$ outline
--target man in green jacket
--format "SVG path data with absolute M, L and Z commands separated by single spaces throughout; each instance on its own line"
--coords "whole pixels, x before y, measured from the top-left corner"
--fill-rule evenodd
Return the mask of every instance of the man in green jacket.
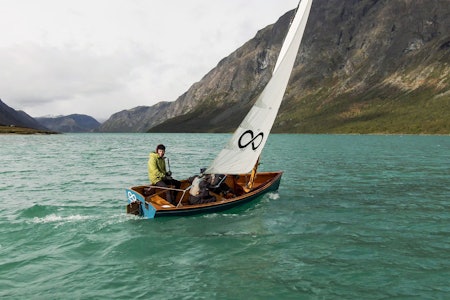
M 156 151 L 149 154 L 148 167 L 148 171 L 149 179 L 152 185 L 164 187 L 172 186 L 178 189 L 180 189 L 181 183 L 171 177 L 171 172 L 166 170 L 165 157 L 165 145 L 160 144 L 156 147 Z M 167 201 L 176 206 L 176 191 L 168 191 L 166 195 L 167 195 Z

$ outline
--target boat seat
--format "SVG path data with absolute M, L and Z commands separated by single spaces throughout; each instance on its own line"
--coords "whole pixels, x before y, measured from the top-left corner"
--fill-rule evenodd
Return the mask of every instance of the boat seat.
M 173 205 L 161 197 L 162 196 L 156 195 L 152 195 L 154 196 L 149 197 L 149 200 L 154 203 L 161 206 L 168 205 L 172 206 L 171 207 L 175 206 Z

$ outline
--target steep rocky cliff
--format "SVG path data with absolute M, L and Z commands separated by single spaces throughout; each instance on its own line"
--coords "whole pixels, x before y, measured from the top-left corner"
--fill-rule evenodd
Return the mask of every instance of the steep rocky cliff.
M 275 131 L 313 132 L 426 133 L 450 133 L 450 123 L 447 115 L 450 110 L 450 21 L 449 2 L 441 0 L 349 1 L 317 1 L 305 41 L 304 48 L 294 72 L 288 92 L 275 127 Z
M 450 106 L 450 17 L 448 0 L 315 0 L 300 51 L 273 131 L 281 132 L 412 133 L 450 133 L 450 122 L 447 116 Z M 274 24 L 259 31 L 256 36 L 223 60 L 213 69 L 174 102 L 150 108 L 151 114 L 140 114 L 127 110 L 129 120 L 142 125 L 138 131 L 148 129 L 154 132 L 220 132 L 233 131 L 269 79 L 293 12 L 288 12 Z M 131 132 L 136 128 L 128 127 Z

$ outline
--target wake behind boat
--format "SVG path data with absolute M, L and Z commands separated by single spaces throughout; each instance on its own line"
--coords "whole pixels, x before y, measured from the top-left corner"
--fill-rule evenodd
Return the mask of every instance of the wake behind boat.
M 182 180 L 179 188 L 164 188 L 157 186 L 136 186 L 126 190 L 128 202 L 127 212 L 148 218 L 163 216 L 175 216 L 222 211 L 251 201 L 268 192 L 277 190 L 281 181 L 282 172 L 257 172 L 259 158 L 267 140 L 281 104 L 305 29 L 312 3 L 312 0 L 301 1 L 282 46 L 271 78 L 251 109 L 234 133 L 229 141 L 207 169 L 191 179 Z M 176 195 L 175 205 L 168 202 L 168 192 Z

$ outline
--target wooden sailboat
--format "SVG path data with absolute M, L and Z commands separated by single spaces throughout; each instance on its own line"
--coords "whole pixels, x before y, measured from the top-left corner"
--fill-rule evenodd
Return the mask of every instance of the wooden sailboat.
M 251 201 L 268 192 L 278 190 L 283 171 L 271 172 L 257 172 L 259 157 L 264 147 L 274 122 L 284 95 L 306 25 L 311 6 L 313 0 L 302 0 L 299 5 L 283 44 L 271 78 L 250 111 L 236 130 L 229 141 L 208 168 L 193 180 L 182 180 L 180 189 L 151 186 L 135 186 L 125 190 L 128 201 L 127 212 L 148 218 L 153 218 L 163 216 L 178 216 L 223 211 Z M 192 204 L 192 197 L 196 197 L 192 190 L 198 191 L 200 182 L 205 187 L 209 203 Z M 168 192 L 176 193 L 176 205 L 171 204 L 165 199 Z

